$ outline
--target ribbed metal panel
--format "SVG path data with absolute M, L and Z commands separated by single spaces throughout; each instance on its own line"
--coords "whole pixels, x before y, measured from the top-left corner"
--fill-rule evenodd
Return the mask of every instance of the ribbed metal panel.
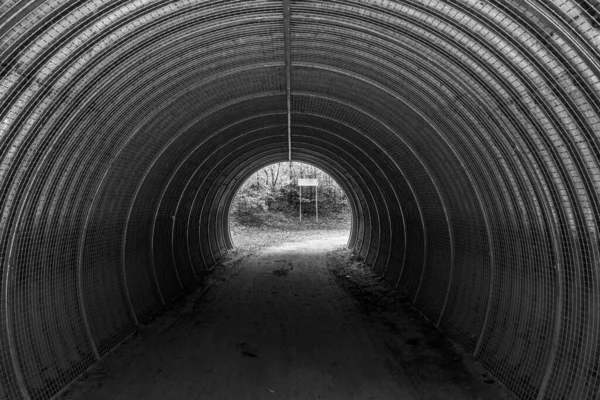
M 476 357 L 522 399 L 593 399 L 600 396 L 600 294 L 598 228 L 600 212 L 600 4 L 595 0 L 290 0 L 292 156 L 297 160 L 311 163 L 331 173 L 347 191 L 354 211 L 350 247 L 393 285 L 400 287 L 433 322 Z M 226 214 L 237 187 L 258 167 L 287 159 L 287 95 L 284 2 L 277 0 L 181 0 L 27 0 L 0 4 L 0 303 L 0 398 L 50 398 L 135 330 L 138 323 L 150 319 L 223 256 L 231 245 Z

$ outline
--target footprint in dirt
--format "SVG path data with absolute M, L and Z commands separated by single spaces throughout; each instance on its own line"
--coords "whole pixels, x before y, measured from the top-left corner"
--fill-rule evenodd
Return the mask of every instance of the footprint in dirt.
M 248 344 L 245 342 L 240 342 L 235 345 L 235 348 L 241 350 L 242 356 L 248 357 L 251 358 L 257 358 L 258 356 L 258 352 L 254 349 L 250 348 Z
M 283 277 L 288 275 L 293 269 L 293 264 L 290 262 L 288 262 L 286 267 L 282 267 L 274 270 L 273 273 L 275 275 L 279 277 Z
M 279 277 L 283 277 L 288 275 L 289 274 L 289 270 L 285 268 L 280 268 L 273 271 L 273 275 L 275 275 Z

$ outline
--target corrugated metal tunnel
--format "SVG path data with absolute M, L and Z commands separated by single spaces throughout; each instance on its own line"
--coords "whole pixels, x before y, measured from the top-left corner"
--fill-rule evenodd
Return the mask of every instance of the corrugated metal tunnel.
M 349 196 L 353 212 L 350 246 L 385 279 L 408 293 L 425 316 L 476 357 L 521 399 L 594 399 L 600 396 L 599 158 L 600 110 L 600 7 L 597 0 L 294 0 L 220 1 L 180 0 L 7 0 L 0 5 L 0 205 L 1 265 L 0 398 L 49 399 L 196 281 L 231 249 L 227 217 L 236 188 L 258 167 L 288 159 L 288 110 L 291 117 L 292 159 L 317 165 L 337 180 Z

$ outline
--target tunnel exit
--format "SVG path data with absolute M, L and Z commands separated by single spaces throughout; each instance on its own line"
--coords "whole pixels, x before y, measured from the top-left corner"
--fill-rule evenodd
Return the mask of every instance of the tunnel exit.
M 347 245 L 349 240 L 352 222 L 352 204 L 342 187 L 328 173 L 313 165 L 300 162 L 279 162 L 264 167 L 252 173 L 241 185 L 231 203 L 229 215 L 229 224 L 231 237 L 234 248 L 238 250 L 263 247 L 278 244 L 299 242 L 330 238 Z

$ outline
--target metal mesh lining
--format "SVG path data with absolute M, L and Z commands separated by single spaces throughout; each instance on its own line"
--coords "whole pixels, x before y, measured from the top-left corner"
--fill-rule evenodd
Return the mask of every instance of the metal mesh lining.
M 293 156 L 328 171 L 346 190 L 354 212 L 350 247 L 387 280 L 402 289 L 437 326 L 474 355 L 521 399 L 592 399 L 600 396 L 600 305 L 598 228 L 600 181 L 600 4 L 595 0 L 291 0 L 291 98 Z M 283 1 L 36 0 L 3 2 L 0 6 L 0 247 L 1 280 L 0 398 L 49 399 L 211 268 L 231 247 L 226 212 L 239 184 L 258 167 L 286 159 L 286 51 Z

